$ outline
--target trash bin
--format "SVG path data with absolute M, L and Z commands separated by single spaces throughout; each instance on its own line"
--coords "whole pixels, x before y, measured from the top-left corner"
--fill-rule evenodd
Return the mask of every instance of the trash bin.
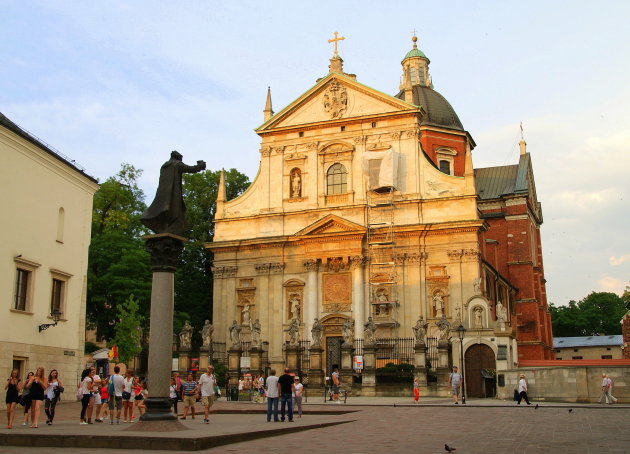
M 232 387 L 230 390 L 230 400 L 233 401 L 237 401 L 239 400 L 238 389 L 237 387 Z

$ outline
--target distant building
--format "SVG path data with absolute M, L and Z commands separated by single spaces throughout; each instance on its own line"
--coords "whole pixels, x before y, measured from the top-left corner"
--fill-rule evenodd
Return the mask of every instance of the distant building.
M 2 159 L 0 170 L 0 211 L 2 215 L 2 238 L 0 242 L 0 287 L 2 294 L 0 312 L 0 376 L 8 377 L 12 369 L 18 369 L 21 377 L 41 366 L 47 375 L 52 368 L 57 369 L 62 382 L 74 385 L 83 362 L 86 308 L 86 291 L 88 250 L 90 242 L 93 195 L 98 188 L 97 181 L 76 165 L 24 130 L 0 113 L 0 155 Z M 53 314 L 58 314 L 57 326 L 46 326 L 54 323 Z
M 572 337 L 554 337 L 553 346 L 557 360 L 581 360 L 604 359 L 623 359 L 623 335 L 612 335 L 610 336 L 594 336 Z

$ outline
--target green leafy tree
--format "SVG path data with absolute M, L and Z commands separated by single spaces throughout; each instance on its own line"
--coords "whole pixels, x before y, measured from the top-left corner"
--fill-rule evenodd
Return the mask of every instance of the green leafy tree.
M 124 302 L 117 307 L 117 322 L 115 328 L 115 334 L 112 343 L 117 346 L 120 363 L 127 363 L 142 351 L 141 339 L 142 337 L 142 323 L 144 318 L 139 312 L 139 302 L 132 293 Z
M 619 322 L 626 312 L 625 303 L 622 297 L 610 292 L 593 292 L 578 302 L 572 301 L 566 306 L 555 306 L 550 303 L 550 308 L 554 336 L 561 337 L 604 335 L 610 335 L 621 334 L 621 326 Z

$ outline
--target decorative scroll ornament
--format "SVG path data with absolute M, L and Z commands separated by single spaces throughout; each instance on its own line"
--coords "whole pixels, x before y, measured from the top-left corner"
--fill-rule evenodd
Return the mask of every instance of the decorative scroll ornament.
M 345 87 L 336 81 L 332 81 L 326 89 L 324 93 L 322 102 L 324 110 L 330 117 L 332 119 L 337 119 L 342 117 L 347 108 L 347 92 Z

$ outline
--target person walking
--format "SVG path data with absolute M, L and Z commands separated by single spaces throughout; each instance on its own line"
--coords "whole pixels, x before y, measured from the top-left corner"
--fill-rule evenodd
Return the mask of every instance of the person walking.
M 414 396 L 414 404 L 418 404 L 419 402 L 420 393 L 419 391 L 420 383 L 419 378 L 416 377 L 414 380 L 413 388 Z
M 6 406 L 7 410 L 7 428 L 12 430 L 12 427 L 15 415 L 15 410 L 16 406 L 20 399 L 19 394 L 21 387 L 21 381 L 18 377 L 19 371 L 15 369 L 13 369 L 5 385 L 6 394 L 5 401 Z
M 187 416 L 189 408 L 191 412 L 191 418 L 195 420 L 195 408 L 197 393 L 197 382 L 193 380 L 193 376 L 192 373 L 189 373 L 185 382 L 182 382 L 182 391 L 183 395 L 184 411 L 183 416 L 179 419 L 185 420 Z
M 82 407 L 80 417 L 80 424 L 84 425 L 88 424 L 86 417 L 87 410 L 92 396 L 92 389 L 93 377 L 95 373 L 95 368 L 87 368 L 82 373 L 80 387 L 82 396 L 81 401 L 81 405 Z
M 54 418 L 56 405 L 59 399 L 61 392 L 63 392 L 63 387 L 58 377 L 58 371 L 54 369 L 50 371 L 48 378 L 48 385 L 45 392 L 45 398 L 44 407 L 47 418 L 46 425 L 52 425 Z
M 331 375 L 332 389 L 332 395 L 333 401 L 339 404 L 342 402 L 339 399 L 340 388 L 341 384 L 340 380 L 339 371 L 337 366 L 334 366 L 333 371 Z
M 20 396 L 20 400 L 19 402 L 24 408 L 24 415 L 23 426 L 26 426 L 29 420 L 31 415 L 29 412 L 31 411 L 32 401 L 30 393 L 30 388 L 26 387 L 26 383 L 28 383 L 31 377 L 34 376 L 34 372 L 29 372 L 26 378 L 22 387 L 22 392 Z
M 38 421 L 41 409 L 42 403 L 45 397 L 44 392 L 48 386 L 48 382 L 44 374 L 44 367 L 38 367 L 34 376 L 30 376 L 29 382 L 24 385 L 30 387 L 30 394 L 32 402 L 31 417 L 31 428 L 38 428 Z
M 454 404 L 458 404 L 459 396 L 461 392 L 462 380 L 461 374 L 458 371 L 458 367 L 453 365 L 452 372 L 449 376 L 448 383 L 451 389 L 454 402 Z
M 275 369 L 271 369 L 269 375 L 266 380 L 267 413 L 267 422 L 271 422 L 272 410 L 273 406 L 273 412 L 274 422 L 278 422 L 278 402 L 280 393 L 279 390 L 279 383 L 278 385 L 279 378 L 275 375 L 276 373 Z
M 169 397 L 171 401 L 173 407 L 173 411 L 176 417 L 178 416 L 178 403 L 179 397 L 175 377 L 173 377 L 172 379 L 171 377 L 171 382 L 169 388 Z
M 109 405 L 110 394 L 109 393 L 109 380 L 107 377 L 103 377 L 101 381 L 100 387 L 101 409 L 100 415 L 97 415 L 101 421 L 101 422 L 105 420 L 110 418 Z
M 217 389 L 217 381 L 214 372 L 214 367 L 211 365 L 207 365 L 207 371 L 199 378 L 198 390 L 201 394 L 201 400 L 204 407 L 204 423 L 209 424 L 209 410 L 213 403 L 216 387 Z
M 125 373 L 125 377 L 123 380 L 123 390 L 122 394 L 123 408 L 123 423 L 134 422 L 134 406 L 135 396 L 133 388 L 134 382 L 133 370 L 127 369 Z
M 519 396 L 517 403 L 519 406 L 521 402 L 523 399 L 529 406 L 531 403 L 528 398 L 527 392 L 528 390 L 527 382 L 526 381 L 525 374 L 520 374 L 520 378 L 518 386 L 518 390 Z
M 288 408 L 288 418 L 289 422 L 293 422 L 293 416 L 292 397 L 294 389 L 293 381 L 293 377 L 289 373 L 289 369 L 285 367 L 283 375 L 279 377 L 278 382 L 280 393 L 281 415 L 281 421 L 284 422 L 285 420 L 285 404 Z
M 120 366 L 114 366 L 114 374 L 110 378 L 108 390 L 109 396 L 110 424 L 114 424 L 114 407 L 116 410 L 116 424 L 120 424 L 120 420 L 123 404 L 123 400 L 124 378 L 120 374 Z
M 294 409 L 297 408 L 298 413 L 298 417 L 301 418 L 302 416 L 302 400 L 303 386 L 301 382 L 300 383 L 300 378 L 296 375 L 294 378 L 293 405 Z
M 607 374 L 602 374 L 602 391 L 600 396 L 599 403 L 606 403 L 610 405 L 617 402 L 617 400 L 612 394 L 612 381 Z

